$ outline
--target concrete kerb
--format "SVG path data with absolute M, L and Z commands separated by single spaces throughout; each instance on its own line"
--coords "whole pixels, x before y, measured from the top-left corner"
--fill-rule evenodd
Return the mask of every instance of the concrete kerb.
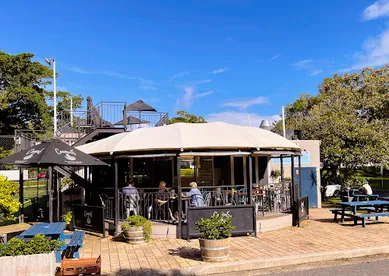
M 219 274 L 223 273 L 244 271 L 283 266 L 302 264 L 327 261 L 360 257 L 382 254 L 389 254 L 389 246 L 376 246 L 378 247 L 359 248 L 355 249 L 315 253 L 266 259 L 261 259 L 245 261 L 231 262 L 216 264 L 207 264 L 196 266 L 186 269 L 181 269 L 182 275 L 198 275 Z

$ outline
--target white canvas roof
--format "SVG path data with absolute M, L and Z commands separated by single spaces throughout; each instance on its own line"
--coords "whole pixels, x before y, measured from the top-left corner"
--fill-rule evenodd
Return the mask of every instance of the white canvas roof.
M 195 124 L 187 123 L 180 123 L 158 127 L 147 128 L 143 128 L 132 131 L 114 135 L 107 138 L 90 143 L 77 147 L 80 150 L 89 154 L 105 154 L 131 152 L 138 152 L 164 150 L 171 150 L 184 151 L 213 149 L 220 150 L 235 150 L 248 149 L 257 150 L 270 149 L 300 151 L 300 147 L 291 141 L 281 136 L 270 131 L 258 128 L 245 126 L 241 126 L 218 122 L 212 123 Z

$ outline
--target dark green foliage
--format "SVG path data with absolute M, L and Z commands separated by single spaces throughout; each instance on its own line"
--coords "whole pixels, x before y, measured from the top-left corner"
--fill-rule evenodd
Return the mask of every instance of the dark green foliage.
M 146 241 L 149 241 L 151 236 L 152 230 L 152 223 L 142 216 L 129 216 L 127 220 L 129 226 L 143 226 L 144 236 Z M 123 226 L 124 224 L 123 223 L 122 228 L 124 231 Z M 126 226 L 124 226 L 124 227 L 128 227 Z M 128 231 L 128 228 L 127 229 Z
M 177 116 L 169 120 L 169 124 L 180 123 L 207 123 L 203 117 L 190 114 L 188 112 L 181 110 L 179 111 L 177 111 Z
M 317 96 L 303 95 L 293 103 L 286 106 L 286 128 L 302 130 L 302 140 L 321 140 L 321 160 L 323 164 L 322 177 L 323 184 L 345 181 L 353 177 L 357 170 L 367 164 L 387 164 L 389 160 L 389 117 L 388 113 L 389 103 L 389 65 L 382 68 L 376 69 L 366 68 L 356 73 L 340 75 L 336 74 L 323 80 L 319 87 L 319 92 Z M 282 130 L 282 122 L 278 121 L 273 130 L 279 134 Z M 339 171 L 343 168 L 342 179 Z
M 196 222 L 196 230 L 200 231 L 202 239 L 224 239 L 230 237 L 232 230 L 236 227 L 231 224 L 232 219 L 231 215 L 220 212 L 220 213 L 215 212 L 210 218 L 203 218 L 198 222 Z
M 35 254 L 50 253 L 58 248 L 63 245 L 63 242 L 59 240 L 47 240 L 44 235 L 38 234 L 33 239 L 28 242 L 25 242 L 21 239 L 16 238 L 12 238 L 7 244 L 0 244 L 0 256 L 9 256 L 30 255 Z

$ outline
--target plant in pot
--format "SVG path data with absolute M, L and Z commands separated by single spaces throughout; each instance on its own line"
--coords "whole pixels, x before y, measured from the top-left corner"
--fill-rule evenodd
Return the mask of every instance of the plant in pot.
M 201 255 L 204 261 L 215 262 L 220 262 L 227 261 L 229 257 L 229 252 L 231 232 L 236 227 L 232 225 L 232 216 L 228 213 L 221 213 L 214 212 L 210 218 L 203 218 L 198 222 L 196 222 L 196 228 L 201 234 L 200 241 L 199 239 Z
M 68 230 L 73 231 L 73 227 L 72 218 L 73 218 L 72 216 L 72 212 L 71 211 L 67 212 L 64 216 L 63 214 L 63 219 L 65 223 L 66 221 L 67 228 Z
M 126 222 L 122 224 L 122 229 L 124 240 L 131 244 L 137 244 L 145 242 L 150 240 L 150 238 L 152 231 L 152 227 L 151 222 L 142 216 L 134 216 L 136 215 L 128 217 L 127 222 Z

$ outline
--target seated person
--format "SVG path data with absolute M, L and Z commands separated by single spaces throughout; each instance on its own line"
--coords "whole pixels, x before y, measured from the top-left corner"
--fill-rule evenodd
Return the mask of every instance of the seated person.
M 193 207 L 200 207 L 204 206 L 204 203 L 202 195 L 200 191 L 197 187 L 197 183 L 196 182 L 192 182 L 188 185 L 191 187 L 190 191 L 184 194 L 183 197 L 190 198 L 190 206 Z

